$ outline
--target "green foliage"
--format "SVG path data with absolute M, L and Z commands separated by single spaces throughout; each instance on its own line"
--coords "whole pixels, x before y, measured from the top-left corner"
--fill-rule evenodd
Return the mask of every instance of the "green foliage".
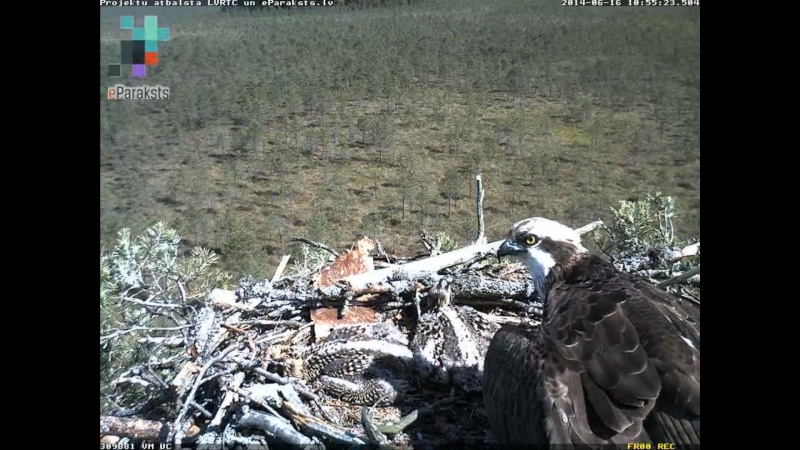
M 677 213 L 677 209 L 674 198 L 658 192 L 652 195 L 648 193 L 644 200 L 620 200 L 618 208 L 612 208 L 613 216 L 612 226 L 607 228 L 608 238 L 613 245 L 617 252 L 638 251 L 664 247 L 672 247 L 677 243 L 673 221 Z
M 606 255 L 610 256 L 617 268 L 644 276 L 656 281 L 663 281 L 685 271 L 692 269 L 699 269 L 700 261 L 699 247 L 695 255 L 682 253 L 685 245 L 696 241 L 681 241 L 676 235 L 673 222 L 676 217 L 677 209 L 674 198 L 657 193 L 638 200 L 621 200 L 617 208 L 612 208 L 613 216 L 612 226 L 594 231 L 595 242 Z M 700 285 L 697 277 L 692 277 L 688 284 L 672 286 L 667 288 L 679 292 L 699 294 Z
M 216 269 L 219 259 L 212 251 L 198 247 L 187 249 L 181 245 L 182 240 L 176 231 L 163 222 L 158 222 L 137 236 L 133 236 L 130 229 L 119 230 L 115 248 L 100 255 L 100 314 L 101 394 L 109 389 L 108 382 L 123 371 L 137 364 L 144 364 L 151 356 L 165 356 L 169 351 L 164 346 L 149 349 L 136 341 L 143 335 L 158 336 L 167 330 L 179 330 L 188 323 L 193 323 L 193 309 L 189 306 L 206 298 L 212 288 L 225 286 L 230 280 L 229 275 Z M 146 392 L 133 388 L 122 395 L 144 396 Z
M 432 238 L 434 242 L 434 247 L 439 249 L 440 253 L 445 253 L 458 249 L 459 244 L 454 238 L 447 233 L 443 231 L 440 231 L 433 233 Z
M 297 249 L 296 253 L 292 259 L 293 260 L 292 273 L 301 276 L 306 276 L 310 274 L 315 273 L 324 267 L 333 259 L 333 255 L 328 251 L 302 243 L 300 243 Z

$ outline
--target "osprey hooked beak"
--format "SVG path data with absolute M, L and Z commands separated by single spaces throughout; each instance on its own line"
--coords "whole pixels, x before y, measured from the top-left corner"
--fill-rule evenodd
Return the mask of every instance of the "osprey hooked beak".
M 521 254 L 527 250 L 519 245 L 516 241 L 511 239 L 507 239 L 502 243 L 497 252 L 498 259 L 504 256 L 516 256 Z

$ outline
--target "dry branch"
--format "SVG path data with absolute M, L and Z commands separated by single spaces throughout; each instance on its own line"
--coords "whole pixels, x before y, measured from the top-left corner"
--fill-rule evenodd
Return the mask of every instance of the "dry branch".
M 503 241 L 499 240 L 486 244 L 475 244 L 433 257 L 418 261 L 411 262 L 395 268 L 382 269 L 347 277 L 343 281 L 349 284 L 353 290 L 362 290 L 371 285 L 380 283 L 399 278 L 408 279 L 416 279 L 426 277 L 439 278 L 438 272 L 445 268 L 465 263 L 477 258 L 495 253 Z M 602 221 L 597 221 L 575 230 L 581 233 L 585 233 L 602 225 Z
M 292 255 L 284 255 L 281 260 L 278 267 L 275 272 L 271 281 L 273 283 L 275 283 L 282 275 L 289 260 L 291 256 Z
M 169 347 L 179 347 L 183 346 L 187 343 L 184 338 L 178 336 L 168 337 L 155 337 L 147 336 L 149 337 L 140 338 L 136 341 L 141 344 L 152 344 L 163 345 Z
M 481 245 L 486 243 L 484 219 L 483 207 L 484 193 L 482 182 L 481 175 L 477 173 L 476 178 L 476 211 L 478 223 L 478 229 L 476 238 L 474 243 L 477 245 Z
M 601 220 L 597 220 L 574 230 L 579 234 L 582 235 L 599 228 L 603 226 L 604 224 Z
M 135 332 L 144 331 L 176 331 L 188 328 L 191 326 L 189 325 L 182 325 L 184 326 L 172 327 L 153 327 L 135 326 L 125 330 L 118 330 L 114 332 L 104 336 L 100 336 L 100 345 L 108 341 L 116 338 L 123 335 Z
M 687 280 L 700 273 L 700 267 L 699 265 L 686 271 L 681 274 L 667 280 L 661 282 L 657 284 L 657 286 L 663 288 L 685 280 Z
M 161 421 L 156 421 L 132 418 L 108 416 L 100 416 L 100 434 L 109 435 L 164 442 L 167 442 L 167 437 L 173 430 L 173 424 Z M 193 437 L 200 432 L 200 428 L 192 424 L 186 432 L 186 437 Z
M 352 446 L 365 444 L 364 440 L 354 436 L 340 427 L 326 423 L 323 420 L 303 412 L 290 402 L 284 402 L 282 410 L 303 430 L 312 435 L 321 437 L 338 445 L 345 445 Z
M 684 258 L 697 255 L 700 251 L 700 242 L 689 245 L 678 251 L 673 254 L 671 260 L 668 262 L 672 263 L 676 262 Z
M 238 372 L 233 376 L 231 381 L 227 386 L 227 390 L 218 410 L 217 413 L 210 423 L 210 426 L 215 427 L 219 427 L 228 409 L 234 400 L 236 393 L 235 391 L 241 386 L 245 378 L 245 372 Z
M 292 237 L 290 240 L 293 242 L 301 242 L 306 244 L 312 247 L 318 248 L 328 252 L 335 257 L 339 257 L 339 253 L 335 250 L 328 246 L 324 244 L 313 241 L 304 237 Z
M 203 377 L 210 367 L 214 364 L 224 359 L 227 355 L 238 347 L 238 344 L 233 344 L 222 351 L 203 366 L 197 375 L 196 380 L 179 413 L 173 424 L 174 440 L 176 447 L 180 448 L 181 443 L 184 436 L 185 432 L 180 426 L 190 407 L 193 401 L 198 389 L 203 382 Z
M 309 446 L 314 444 L 314 441 L 296 430 L 289 424 L 275 416 L 256 411 L 252 411 L 243 415 L 238 424 L 239 426 L 260 429 L 280 440 L 291 445 L 302 446 Z
M 428 277 L 438 278 L 437 272 L 443 268 L 452 266 L 466 262 L 478 256 L 497 251 L 502 241 L 498 241 L 485 245 L 472 245 L 433 257 L 418 261 L 411 262 L 395 268 L 383 269 L 347 277 L 343 281 L 347 283 L 354 289 L 365 289 L 370 285 L 396 278 L 414 279 Z

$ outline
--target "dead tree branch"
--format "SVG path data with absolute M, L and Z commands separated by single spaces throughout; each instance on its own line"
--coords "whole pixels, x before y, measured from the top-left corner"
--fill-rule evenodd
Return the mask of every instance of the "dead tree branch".
M 124 417 L 104 416 L 100 416 L 100 435 L 110 435 L 163 442 L 167 442 L 167 436 L 174 431 L 174 425 L 166 422 Z M 200 432 L 200 428 L 193 425 L 184 433 L 188 437 L 193 437 Z
M 599 228 L 603 226 L 604 226 L 604 224 L 601 220 L 597 220 L 581 227 L 575 230 L 578 234 L 582 235 Z
M 700 267 L 699 265 L 686 271 L 679 275 L 669 279 L 661 282 L 657 284 L 657 287 L 663 288 L 688 279 L 700 273 Z
M 484 193 L 481 175 L 477 173 L 476 178 L 476 210 L 478 225 L 477 235 L 475 241 L 475 245 L 482 245 L 486 243 L 484 219 L 483 207 Z
M 684 258 L 692 256 L 698 255 L 700 251 L 700 242 L 689 245 L 685 247 L 679 251 L 673 254 L 671 260 L 668 262 L 672 263 L 676 262 Z
M 176 448 L 180 448 L 181 443 L 185 433 L 181 426 L 182 422 L 188 411 L 193 401 L 198 389 L 204 380 L 203 378 L 206 372 L 216 363 L 223 360 L 227 355 L 237 348 L 239 345 L 238 343 L 229 346 L 207 362 L 200 370 L 196 377 L 196 380 L 179 413 L 173 424 L 174 440 Z
M 277 417 L 272 415 L 256 411 L 250 411 L 241 418 L 237 424 L 241 427 L 247 427 L 262 430 L 279 440 L 288 444 L 296 446 L 310 446 L 314 444 L 314 440 L 297 431 L 289 424 Z
M 123 335 L 139 331 L 146 331 L 150 332 L 155 331 L 178 331 L 184 329 L 189 328 L 193 325 L 181 325 L 183 326 L 171 327 L 155 327 L 135 326 L 125 330 L 118 330 L 114 332 L 104 336 L 100 336 L 100 345 L 108 341 Z
M 328 252 L 335 257 L 339 257 L 339 253 L 335 250 L 328 246 L 324 244 L 313 241 L 304 237 L 292 237 L 289 241 L 296 242 L 301 242 L 306 244 L 312 247 L 318 248 Z
M 275 283 L 282 275 L 289 260 L 291 256 L 292 255 L 284 255 L 281 260 L 278 267 L 275 272 L 271 281 L 273 283 Z
M 468 262 L 486 254 L 494 254 L 502 243 L 502 239 L 486 244 L 475 244 L 433 257 L 428 258 L 418 261 L 410 262 L 399 267 L 382 269 L 351 276 L 342 280 L 347 283 L 355 290 L 366 288 L 370 285 L 380 283 L 395 278 L 402 273 L 402 278 L 413 279 L 428 277 L 438 279 L 438 272 L 443 269 Z M 603 222 L 597 221 L 575 230 L 582 234 L 601 226 Z

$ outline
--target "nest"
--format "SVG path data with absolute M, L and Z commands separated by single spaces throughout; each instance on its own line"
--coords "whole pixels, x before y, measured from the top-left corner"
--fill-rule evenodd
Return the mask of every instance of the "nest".
M 435 276 L 399 276 L 359 286 L 338 281 L 345 273 L 298 276 L 263 281 L 243 280 L 236 291 L 215 290 L 205 303 L 185 306 L 197 310 L 188 328 L 139 341 L 150 355 L 149 362 L 132 367 L 113 380 L 108 397 L 118 407 L 101 417 L 101 440 L 105 443 L 119 443 L 124 440 L 173 442 L 178 447 L 183 444 L 243 446 L 287 444 L 294 445 L 359 445 L 373 443 L 418 447 L 457 443 L 485 445 L 492 442 L 480 392 L 465 392 L 453 387 L 408 381 L 419 388 L 394 406 L 373 408 L 349 405 L 318 393 L 314 385 L 296 377 L 290 363 L 333 327 L 346 323 L 390 321 L 412 334 L 423 303 L 442 276 L 448 276 L 453 304 L 470 305 L 498 323 L 526 321 L 537 324 L 542 310 L 525 270 L 517 264 L 489 264 L 484 256 L 435 272 Z M 341 255 L 339 259 L 354 262 L 352 255 Z

